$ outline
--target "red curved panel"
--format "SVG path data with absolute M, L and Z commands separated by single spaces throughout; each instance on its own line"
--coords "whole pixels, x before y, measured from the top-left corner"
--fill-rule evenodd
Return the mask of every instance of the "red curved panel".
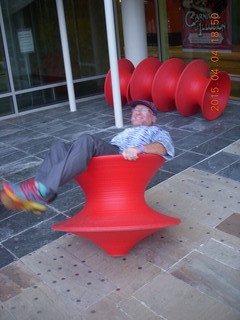
M 175 94 L 178 81 L 182 72 L 186 65 L 181 59 L 175 58 L 171 58 L 173 59 L 166 60 L 159 68 L 154 78 L 152 86 L 152 97 L 153 101 L 159 110 L 166 112 L 172 110 L 176 108 L 175 99 Z
M 130 80 L 130 95 L 132 100 L 147 100 L 152 101 L 152 83 L 156 73 L 161 64 L 161 62 L 156 58 L 146 58 L 139 63 L 135 69 Z
M 119 61 L 118 59 L 119 77 L 120 90 L 122 105 L 126 104 L 127 100 L 128 89 L 128 85 L 131 77 L 134 70 L 134 66 L 130 60 L 126 59 L 120 59 Z M 113 106 L 113 96 L 112 91 L 111 74 L 111 70 L 109 70 L 106 77 L 104 85 L 104 91 L 105 97 L 107 101 L 110 106 Z

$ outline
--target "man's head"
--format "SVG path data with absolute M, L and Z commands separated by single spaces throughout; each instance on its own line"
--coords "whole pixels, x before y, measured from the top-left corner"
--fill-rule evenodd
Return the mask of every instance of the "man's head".
M 134 100 L 136 101 L 131 101 L 129 104 L 130 107 L 132 107 L 132 115 L 131 119 L 133 127 L 134 126 L 138 126 L 142 125 L 149 126 L 156 122 L 157 116 L 157 109 L 154 103 L 149 101 L 143 100 Z

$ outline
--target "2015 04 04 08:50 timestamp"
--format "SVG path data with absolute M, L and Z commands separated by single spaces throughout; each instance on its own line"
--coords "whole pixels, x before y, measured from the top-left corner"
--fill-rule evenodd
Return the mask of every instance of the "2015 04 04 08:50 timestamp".
M 219 111 L 219 92 L 218 83 L 215 83 L 217 84 L 210 88 L 211 96 L 211 111 Z M 220 33 L 216 31 L 212 31 L 214 32 L 211 32 L 211 41 L 213 44 L 220 43 Z M 220 17 L 218 13 L 213 13 L 210 15 L 211 19 L 211 25 L 218 25 Z M 211 53 L 212 54 L 211 58 L 211 62 L 215 64 L 219 62 L 218 50 L 212 50 Z M 212 69 L 211 70 L 211 80 L 214 81 L 218 81 L 219 77 L 218 72 L 219 72 L 218 68 L 214 68 Z

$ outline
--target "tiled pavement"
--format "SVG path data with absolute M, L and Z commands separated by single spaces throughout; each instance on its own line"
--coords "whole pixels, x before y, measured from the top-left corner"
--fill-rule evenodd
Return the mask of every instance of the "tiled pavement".
M 71 235 L 51 230 L 51 225 L 75 214 L 84 205 L 84 196 L 74 181 L 62 188 L 56 201 L 51 204 L 45 214 L 40 216 L 6 210 L 0 205 L 0 320 L 55 319 L 94 319 L 183 320 L 240 320 L 240 133 L 240 103 L 230 102 L 224 114 L 215 121 L 206 121 L 200 113 L 188 118 L 182 117 L 175 111 L 168 113 L 160 113 L 157 123 L 169 131 L 175 143 L 176 155 L 174 160 L 164 164 L 151 181 L 146 192 L 146 198 L 150 206 L 160 212 L 178 217 L 183 221 L 180 225 L 164 229 L 138 243 L 127 256 L 116 258 L 107 256 L 101 249 L 84 239 Z M 0 121 L 0 182 L 4 180 L 21 181 L 34 175 L 36 168 L 41 162 L 51 143 L 58 141 L 73 141 L 81 132 L 88 132 L 109 139 L 120 130 L 114 127 L 113 109 L 106 105 L 104 97 L 79 104 L 77 112 L 70 113 L 67 107 L 56 108 Z M 124 125 L 129 125 L 130 109 L 124 106 Z

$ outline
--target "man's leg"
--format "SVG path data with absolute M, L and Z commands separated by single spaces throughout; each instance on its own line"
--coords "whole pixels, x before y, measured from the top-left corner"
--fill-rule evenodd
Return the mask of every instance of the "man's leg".
M 66 183 L 77 175 L 86 170 L 89 162 L 93 156 L 112 154 L 118 154 L 119 152 L 118 147 L 112 145 L 99 138 L 87 134 L 83 134 L 74 142 L 70 145 L 63 143 L 59 143 L 53 144 L 50 150 L 38 171 L 35 179 L 30 179 L 19 184 L 8 183 L 8 182 L 3 183 L 3 190 L 1 193 L 1 202 L 8 208 L 16 210 L 22 210 L 31 211 L 35 213 L 40 213 L 46 210 L 45 204 L 54 200 L 58 192 L 58 188 Z
M 88 134 L 83 134 L 74 142 L 70 146 L 63 143 L 59 143 L 53 144 L 47 156 L 40 167 L 38 171 L 36 176 L 36 180 L 42 183 L 53 192 L 56 193 L 58 192 L 58 188 L 66 183 L 73 178 L 87 169 L 87 166 L 92 157 L 95 156 L 111 154 L 118 154 L 119 152 L 118 147 L 114 146 L 107 142 L 95 136 L 92 136 Z

